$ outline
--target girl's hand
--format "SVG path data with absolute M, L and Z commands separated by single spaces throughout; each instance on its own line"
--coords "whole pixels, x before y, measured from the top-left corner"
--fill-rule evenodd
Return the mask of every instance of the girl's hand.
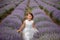
M 17 31 L 17 32 L 21 32 L 22 34 L 22 31 L 18 30 Z
M 17 32 L 20 32 L 20 30 L 17 30 Z
M 38 29 L 37 28 L 33 28 L 36 29 L 34 30 L 38 32 Z
M 35 26 L 34 29 L 37 29 Z

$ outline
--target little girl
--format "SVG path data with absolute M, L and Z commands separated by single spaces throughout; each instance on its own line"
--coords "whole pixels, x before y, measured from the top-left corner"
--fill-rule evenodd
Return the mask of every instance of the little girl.
M 23 34 L 23 39 L 26 40 L 31 40 L 33 38 L 33 34 L 38 31 L 35 26 L 33 18 L 33 14 L 31 13 L 27 13 L 26 18 L 23 23 L 19 30 L 16 31 L 18 32 L 22 32 Z

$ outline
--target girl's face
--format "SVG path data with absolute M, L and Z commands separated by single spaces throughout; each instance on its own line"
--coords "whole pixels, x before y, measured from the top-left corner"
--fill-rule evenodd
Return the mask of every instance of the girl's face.
M 31 20 L 32 19 L 32 15 L 28 14 L 27 17 L 27 19 Z

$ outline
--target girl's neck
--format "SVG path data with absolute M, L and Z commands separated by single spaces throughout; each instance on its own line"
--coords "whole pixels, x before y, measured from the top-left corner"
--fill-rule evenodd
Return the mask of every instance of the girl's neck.
M 26 19 L 29 21 L 31 21 L 31 19 Z

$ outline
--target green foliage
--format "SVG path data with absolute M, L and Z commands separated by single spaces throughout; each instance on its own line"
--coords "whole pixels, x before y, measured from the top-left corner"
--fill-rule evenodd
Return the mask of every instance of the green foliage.
M 12 9 L 7 10 L 3 13 L 4 14 L 0 16 L 0 23 L 1 21 L 2 20 L 7 16 L 10 14 L 11 14 L 11 13 L 14 9 L 15 8 L 10 8 Z
M 57 3 L 60 4 L 60 2 Z
M 55 19 L 57 24 L 60 25 L 60 20 L 56 19 Z
M 46 9 L 44 9 L 45 13 L 48 14 L 49 14 L 49 11 Z
M 43 6 L 38 6 L 42 9 L 43 9 Z
M 56 8 L 59 10 L 60 10 L 60 7 Z

